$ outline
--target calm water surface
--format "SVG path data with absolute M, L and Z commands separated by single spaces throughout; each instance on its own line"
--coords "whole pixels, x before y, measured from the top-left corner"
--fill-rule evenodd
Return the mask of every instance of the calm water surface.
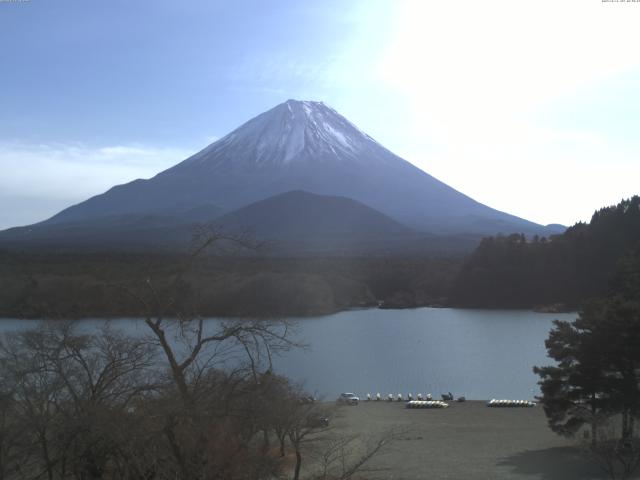
M 537 378 L 532 372 L 532 366 L 549 364 L 544 344 L 554 318 L 572 320 L 577 314 L 545 314 L 522 311 L 419 308 L 407 310 L 381 310 L 377 309 L 349 311 L 327 316 L 299 319 L 297 337 L 310 345 L 309 349 L 292 351 L 275 360 L 277 371 L 303 383 L 308 391 L 330 398 L 343 391 L 357 392 L 361 397 L 367 394 L 431 393 L 435 396 L 450 391 L 456 396 L 463 395 L 470 399 L 509 398 L 531 398 L 538 393 Z M 146 333 L 146 326 L 138 319 L 111 320 L 112 325 L 134 333 Z M 25 328 L 38 323 L 10 319 L 0 320 L 0 333 Z M 87 328 L 98 328 L 104 320 L 83 320 Z

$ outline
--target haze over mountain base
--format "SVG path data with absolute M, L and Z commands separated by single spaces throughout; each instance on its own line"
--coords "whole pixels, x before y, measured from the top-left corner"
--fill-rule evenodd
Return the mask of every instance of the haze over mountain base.
M 143 250 L 184 251 L 195 223 L 211 224 L 234 230 L 254 231 L 257 240 L 267 239 L 279 246 L 279 253 L 341 254 L 347 252 L 388 253 L 414 251 L 437 253 L 441 245 L 450 245 L 449 251 L 469 251 L 482 236 L 517 232 L 529 235 L 550 235 L 565 230 L 562 226 L 543 226 L 485 206 L 448 186 L 389 151 L 322 102 L 289 100 L 256 117 L 191 157 L 147 180 L 138 179 L 110 190 L 64 210 L 44 222 L 0 232 L 0 248 L 32 248 L 102 250 Z

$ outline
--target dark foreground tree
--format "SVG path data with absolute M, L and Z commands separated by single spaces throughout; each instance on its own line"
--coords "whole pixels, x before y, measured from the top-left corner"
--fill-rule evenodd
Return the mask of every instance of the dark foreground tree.
M 540 400 L 548 420 L 549 427 L 556 433 L 570 437 L 575 435 L 585 424 L 590 426 L 592 442 L 596 441 L 598 423 L 610 407 L 607 397 L 607 392 L 603 346 L 594 330 L 599 319 L 600 307 L 591 303 L 580 315 L 578 319 L 572 322 L 555 320 L 554 325 L 545 344 L 549 357 L 558 363 L 554 366 L 534 367 L 534 372 L 542 378 L 539 383 L 542 394 Z
M 610 296 L 589 302 L 574 322 L 555 321 L 546 344 L 549 356 L 557 362 L 555 366 L 534 367 L 534 372 L 539 375 L 542 394 L 540 401 L 545 411 L 551 430 L 563 435 L 573 436 L 588 424 L 590 428 L 590 451 L 614 479 L 616 474 L 626 479 L 640 463 L 640 446 L 635 425 L 640 412 L 640 293 L 638 285 L 640 263 L 636 252 L 621 260 L 614 291 Z M 620 424 L 618 429 L 612 428 L 615 423 Z
M 590 302 L 574 322 L 556 321 L 546 344 L 549 356 L 557 362 L 556 366 L 534 367 L 534 372 L 541 377 L 540 385 L 542 393 L 541 402 L 545 410 L 551 429 L 560 434 L 572 436 L 586 423 L 591 425 L 592 439 L 595 443 L 598 422 L 614 415 L 621 415 L 621 439 L 630 439 L 634 434 L 634 420 L 640 413 L 640 312 L 640 303 L 618 296 Z

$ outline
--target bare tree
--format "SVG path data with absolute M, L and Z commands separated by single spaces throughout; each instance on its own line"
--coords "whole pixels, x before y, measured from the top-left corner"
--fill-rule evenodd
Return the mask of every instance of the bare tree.
M 6 378 L 6 371 L 0 361 L 0 480 L 4 480 L 12 477 L 17 467 L 17 461 L 19 452 L 18 448 L 22 431 L 15 415 L 17 407 L 14 398 L 14 384 Z
M 23 433 L 20 449 L 20 456 L 15 467 L 20 477 L 33 478 L 42 477 L 53 480 L 59 467 L 65 464 L 65 452 L 63 448 L 55 449 L 55 438 L 57 426 L 61 423 L 61 415 L 57 405 L 64 401 L 64 384 L 46 361 L 46 356 L 40 348 L 44 339 L 42 332 L 24 332 L 19 334 L 6 336 L 0 345 L 2 369 L 5 382 L 10 385 L 10 393 L 14 408 L 12 412 Z
M 640 465 L 640 439 L 636 435 L 621 439 L 611 418 L 605 422 L 601 422 L 598 428 L 598 441 L 582 445 L 583 449 L 587 456 L 599 466 L 608 475 L 611 480 L 624 480 L 632 478 Z
M 263 432 L 263 454 L 257 464 L 265 460 L 268 432 L 259 399 L 261 390 L 260 379 L 264 372 L 271 371 L 273 356 L 298 345 L 291 338 L 292 323 L 284 320 L 241 320 L 207 321 L 180 299 L 188 288 L 184 280 L 210 248 L 230 248 L 236 246 L 243 248 L 255 248 L 256 244 L 241 236 L 228 235 L 216 230 L 208 230 L 196 237 L 192 251 L 182 266 L 164 286 L 157 286 L 151 276 L 147 278 L 143 289 L 137 291 L 121 287 L 129 296 L 136 299 L 146 313 L 144 320 L 149 329 L 152 341 L 158 346 L 168 365 L 170 384 L 175 390 L 175 398 L 179 403 L 166 403 L 162 411 L 163 423 L 162 430 L 182 478 L 189 480 L 203 478 L 208 475 L 230 478 L 230 467 L 253 453 L 252 443 L 258 433 Z M 233 440 L 218 444 L 211 434 L 220 430 L 222 424 L 227 435 L 233 430 Z
M 358 473 L 380 471 L 380 468 L 373 468 L 369 466 L 370 461 L 375 457 L 383 453 L 386 448 L 402 436 L 406 434 L 407 430 L 399 429 L 391 429 L 365 442 L 360 435 L 342 436 L 328 440 L 316 455 L 319 461 L 319 472 L 313 476 L 314 480 L 348 480 Z
M 281 476 L 284 463 L 270 447 L 270 435 L 275 432 L 282 457 L 288 447 L 296 453 L 295 480 L 300 478 L 303 459 L 316 447 L 326 449 L 324 478 L 350 478 L 387 444 L 387 438 L 352 451 L 358 440 L 333 440 L 324 417 L 330 415 L 322 404 L 312 401 L 303 390 L 273 372 L 274 355 L 301 345 L 292 339 L 292 324 L 283 320 L 208 320 L 197 315 L 197 309 L 189 305 L 187 274 L 210 246 L 248 245 L 244 240 L 213 232 L 201 238 L 191 254 L 168 282 L 155 282 L 151 274 L 140 288 L 119 287 L 143 306 L 146 336 L 127 336 L 107 326 L 98 333 L 86 333 L 74 322 L 46 322 L 37 328 L 6 336 L 0 342 L 0 480 L 68 480 L 197 480 L 270 479 Z
M 6 381 L 11 383 L 11 400 L 14 405 L 13 411 L 22 431 L 21 456 L 18 467 L 20 478 L 65 478 L 70 475 L 85 479 L 101 478 L 126 448 L 126 436 L 114 437 L 117 427 L 129 425 L 129 407 L 154 386 L 147 381 L 154 375 L 146 369 L 152 365 L 153 355 L 146 342 L 129 338 L 105 328 L 100 336 L 76 334 L 74 324 L 67 322 L 49 322 L 36 329 L 26 331 L 6 337 L 0 347 L 0 356 Z
M 302 401 L 302 396 L 296 397 L 296 404 L 292 404 L 289 414 L 289 422 L 287 432 L 288 437 L 296 458 L 293 475 L 293 480 L 299 480 L 303 458 L 303 449 L 311 443 L 316 443 L 322 440 L 321 434 L 327 431 L 329 427 L 318 422 L 318 417 L 324 416 L 324 411 L 318 408 L 317 404 L 313 403 L 306 403 Z

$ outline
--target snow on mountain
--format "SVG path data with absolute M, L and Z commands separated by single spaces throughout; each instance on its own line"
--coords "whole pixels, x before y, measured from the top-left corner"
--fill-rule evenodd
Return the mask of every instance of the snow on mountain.
M 106 192 L 65 210 L 46 221 L 50 223 L 81 221 L 106 215 L 176 212 L 213 204 L 228 212 L 258 201 L 292 190 L 301 190 L 317 194 L 347 197 L 362 203 L 412 228 L 426 232 L 452 234 L 489 234 L 519 232 L 545 234 L 544 227 L 485 206 L 448 186 L 386 149 L 334 110 L 321 102 L 289 100 L 250 120 L 222 138 L 191 157 L 148 180 L 138 180 L 114 187 Z
M 326 155 L 344 156 L 355 161 L 361 159 L 363 154 L 380 147 L 376 142 L 331 108 L 319 102 L 289 100 L 254 118 L 184 162 L 183 166 L 204 165 L 210 169 L 232 162 L 236 163 L 241 159 L 250 163 L 281 165 L 297 161 L 307 161 L 311 158 L 321 158 Z M 229 149 L 234 152 L 234 156 L 228 156 Z

